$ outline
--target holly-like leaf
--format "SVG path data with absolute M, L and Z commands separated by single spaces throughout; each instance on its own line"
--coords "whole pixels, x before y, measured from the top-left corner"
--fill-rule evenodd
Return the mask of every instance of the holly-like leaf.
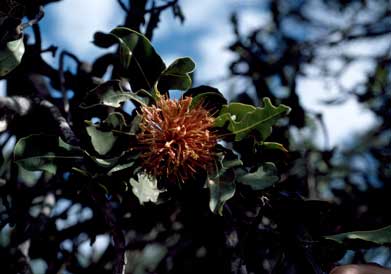
M 121 86 L 120 81 L 116 80 L 108 81 L 98 86 L 89 92 L 88 93 L 80 107 L 86 109 L 100 105 L 103 105 L 111 107 L 117 108 L 121 107 L 123 102 L 130 100 L 135 103 L 140 105 L 144 105 L 148 103 L 148 99 L 144 97 L 149 94 L 143 90 L 141 90 L 135 93 L 131 91 L 124 91 Z
M 263 98 L 264 107 L 262 108 L 240 103 L 233 103 L 224 106 L 215 121 L 215 127 L 222 127 L 227 126 L 227 128 L 231 133 L 235 135 L 235 141 L 239 141 L 243 139 L 254 130 L 258 132 L 260 136 L 260 141 L 264 140 L 272 133 L 272 127 L 278 119 L 290 112 L 290 108 L 282 104 L 277 107 L 273 106 L 269 98 Z
M 134 194 L 138 199 L 141 205 L 145 202 L 151 202 L 156 203 L 158 200 L 159 194 L 165 191 L 166 190 L 159 190 L 157 187 L 157 179 L 154 177 L 146 173 L 142 172 L 137 174 L 138 178 L 138 182 L 132 178 L 130 179 L 130 183 L 132 187 L 132 190 Z
M 274 164 L 269 162 L 267 162 L 259 167 L 255 172 L 242 175 L 237 178 L 237 181 L 241 183 L 249 186 L 254 190 L 262 190 L 271 186 L 276 183 L 279 179 L 277 175 L 277 170 Z
M 161 74 L 165 70 L 166 66 L 151 44 L 151 43 L 145 36 L 140 33 L 125 27 L 119 27 L 114 29 L 108 34 L 106 34 L 99 32 L 94 35 L 94 41 L 95 45 L 106 48 L 112 45 L 115 40 L 120 45 L 120 60 L 125 72 L 124 76 L 128 78 L 133 90 L 138 90 L 142 89 L 151 90 Z
M 25 51 L 25 48 L 23 40 L 23 35 L 22 37 L 16 40 L 7 42 L 4 48 L 0 48 L 0 77 L 7 75 L 10 72 L 17 67 L 20 63 Z
M 158 81 L 158 88 L 162 90 L 176 89 L 179 90 L 187 90 L 191 87 L 192 83 L 192 78 L 191 80 L 190 74 L 195 68 L 195 63 L 191 58 L 185 57 L 183 58 L 179 58 L 177 59 L 163 71 Z
M 59 165 L 64 166 L 70 166 L 83 159 L 80 149 L 77 148 L 65 143 L 58 136 L 46 135 L 30 135 L 19 140 L 16 144 L 14 150 L 14 158 L 16 163 L 25 169 L 32 171 L 42 170 L 50 173 L 55 174 Z
M 391 245 L 391 225 L 390 225 L 383 228 L 375 230 L 367 231 L 359 231 L 349 232 L 333 235 L 323 237 L 325 238 L 334 241 L 340 244 L 343 244 L 347 246 L 356 246 L 362 243 L 372 245 Z

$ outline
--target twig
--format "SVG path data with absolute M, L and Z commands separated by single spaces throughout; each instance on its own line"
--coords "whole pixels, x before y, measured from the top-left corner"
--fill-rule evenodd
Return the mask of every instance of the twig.
M 40 29 L 38 24 L 35 24 L 32 26 L 35 39 L 35 47 L 41 50 L 42 46 L 42 42 Z
M 125 270 L 126 260 L 125 253 L 126 247 L 125 238 L 120 226 L 119 226 L 114 212 L 111 203 L 103 196 L 98 196 L 97 194 L 93 194 L 91 197 L 95 202 L 98 208 L 103 216 L 105 224 L 110 228 L 110 233 L 112 237 L 114 245 L 114 254 L 115 258 L 114 259 L 112 273 L 115 274 L 125 274 Z
M 124 274 L 125 272 L 126 261 L 125 250 L 125 239 L 123 233 L 120 228 L 116 226 L 113 230 L 112 233 L 115 251 L 115 258 L 113 270 L 113 274 Z
M 117 2 L 123 10 L 124 12 L 128 13 L 129 11 L 129 9 L 128 8 L 122 0 L 117 0 Z
M 69 112 L 69 102 L 68 97 L 66 91 L 65 83 L 64 68 L 64 61 L 65 57 L 69 57 L 74 60 L 77 64 L 77 66 L 79 66 L 81 62 L 79 60 L 75 55 L 69 52 L 64 50 L 65 51 L 62 51 L 59 57 L 59 70 L 58 70 L 60 82 L 60 88 L 63 98 L 63 104 L 64 112 L 68 114 Z
M 162 10 L 156 10 L 155 7 L 155 1 L 153 1 L 151 10 L 152 10 L 149 20 L 149 21 L 146 28 L 145 35 L 149 40 L 152 40 L 153 32 L 154 30 L 157 26 L 160 20 L 160 14 Z
M 21 244 L 17 247 L 17 251 L 15 256 L 18 256 L 17 265 L 18 272 L 16 273 L 25 274 L 33 274 L 33 272 L 30 265 L 30 260 L 28 256 L 28 252 L 30 247 L 30 240 L 26 240 L 25 242 Z
M 35 18 L 27 22 L 20 25 L 20 29 L 23 30 L 27 28 L 28 27 L 32 26 L 37 23 L 42 19 L 44 15 L 44 11 L 43 6 L 40 6 L 39 11 Z
M 330 140 L 327 128 L 323 118 L 323 115 L 321 113 L 317 113 L 316 116 L 316 117 L 318 120 L 320 125 L 323 132 L 324 138 L 324 144 L 325 148 L 323 149 L 330 149 Z
M 50 102 L 46 100 L 41 100 L 38 105 L 43 108 L 47 109 L 56 123 L 59 130 L 63 137 L 65 142 L 71 144 L 75 145 L 79 145 L 80 142 L 71 128 L 69 124 L 65 118 L 64 118 L 59 110 L 55 105 Z
M 163 5 L 155 7 L 153 4 L 152 8 L 148 9 L 145 10 L 145 14 L 146 13 L 161 12 L 162 11 L 177 4 L 178 0 L 174 0 L 170 1 Z

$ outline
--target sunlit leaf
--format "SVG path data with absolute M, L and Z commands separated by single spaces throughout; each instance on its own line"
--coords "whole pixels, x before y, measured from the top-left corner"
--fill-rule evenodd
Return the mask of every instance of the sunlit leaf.
M 83 158 L 79 149 L 63 142 L 59 137 L 50 135 L 30 135 L 19 140 L 16 144 L 14 150 L 14 158 L 16 163 L 26 169 L 31 171 L 42 170 L 50 173 L 55 174 L 59 165 L 64 166 L 70 166 L 75 164 Z
M 92 160 L 97 164 L 102 167 L 105 168 L 109 168 L 115 165 L 118 161 L 120 157 L 116 157 L 105 159 L 104 159 L 97 157 L 94 156 L 85 151 L 85 154 Z
M 261 144 L 262 148 L 275 150 L 279 150 L 284 152 L 288 152 L 288 151 L 282 144 L 274 142 L 264 142 Z
M 114 144 L 118 137 L 114 135 L 112 131 L 103 131 L 98 128 L 95 126 L 88 126 L 86 129 L 88 134 L 91 138 L 91 142 L 96 152 L 97 152 L 101 155 L 105 155 L 106 154 L 113 148 Z
M 391 225 L 390 225 L 383 228 L 375 230 L 365 231 L 356 231 L 343 233 L 329 236 L 325 236 L 326 239 L 330 240 L 349 246 L 355 244 L 359 244 L 363 242 L 376 245 L 391 245 Z
M 91 139 L 91 143 L 95 150 L 97 152 L 101 155 L 105 155 L 112 149 L 120 134 L 131 135 L 135 135 L 129 131 L 131 130 L 127 128 L 127 124 L 125 118 L 123 114 L 118 112 L 113 112 L 108 115 L 109 116 L 98 125 L 95 125 L 88 121 L 85 122 L 90 126 L 87 126 L 86 130 Z M 105 165 L 105 161 L 101 161 L 98 159 L 92 159 L 99 164 Z M 111 163 L 115 163 L 115 162 L 113 157 Z
M 265 104 L 262 108 L 240 103 L 233 103 L 224 106 L 215 121 L 215 127 L 222 127 L 227 126 L 227 128 L 231 133 L 235 135 L 235 141 L 239 141 L 243 139 L 254 130 L 258 132 L 260 136 L 260 141 L 264 140 L 272 133 L 272 127 L 277 121 L 280 118 L 287 114 L 290 110 L 290 108 L 282 104 L 277 107 L 273 106 L 269 98 L 264 98 L 263 103 Z
M 20 63 L 22 58 L 25 51 L 25 45 L 24 47 L 23 37 L 22 37 L 18 39 L 7 43 L 4 48 L 0 48 L 0 76 L 4 76 L 10 72 L 17 67 Z
M 121 170 L 127 169 L 133 166 L 134 164 L 134 162 L 128 162 L 128 163 L 116 165 L 116 166 L 109 170 L 108 174 L 109 176 L 116 172 L 123 171 Z

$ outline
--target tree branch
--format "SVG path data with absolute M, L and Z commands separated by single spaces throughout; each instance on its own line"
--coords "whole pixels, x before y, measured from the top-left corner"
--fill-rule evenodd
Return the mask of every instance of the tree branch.
M 44 15 L 44 11 L 43 6 L 40 6 L 39 9 L 39 11 L 35 18 L 25 23 L 24 23 L 20 26 L 21 30 L 23 30 L 28 27 L 33 26 L 33 25 L 38 23 L 43 17 Z
M 124 12 L 128 13 L 129 11 L 129 10 L 125 4 L 122 0 L 117 0 L 117 2 L 123 10 Z
M 39 108 L 44 109 L 49 112 L 50 116 L 54 120 L 56 127 L 61 135 L 64 139 L 64 141 L 70 144 L 77 145 L 79 144 L 79 140 L 74 133 L 69 124 L 66 120 L 62 115 L 60 111 L 55 105 L 48 101 L 37 98 L 33 99 L 27 98 L 28 97 L 14 96 L 8 97 L 0 96 L 0 118 L 3 119 L 7 118 L 7 114 L 11 114 L 19 116 L 24 116 L 29 115 L 33 112 L 35 108 Z
M 146 13 L 160 12 L 177 4 L 178 0 L 174 0 L 170 1 L 163 5 L 155 7 L 154 5 L 152 8 L 148 9 L 145 10 Z

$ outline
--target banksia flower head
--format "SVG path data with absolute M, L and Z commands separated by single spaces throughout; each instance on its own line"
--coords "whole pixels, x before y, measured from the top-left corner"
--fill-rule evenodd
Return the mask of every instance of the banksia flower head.
M 142 148 L 141 158 L 143 167 L 152 175 L 156 176 L 163 176 L 170 179 L 178 179 L 183 182 L 200 170 L 205 170 L 209 164 L 213 161 L 213 153 L 217 140 L 216 136 L 210 129 L 213 125 L 214 119 L 206 109 L 200 104 L 190 108 L 192 98 L 188 97 L 177 100 L 172 100 L 162 96 L 156 103 L 156 105 L 141 107 L 141 114 L 142 120 L 140 124 L 141 131 L 137 136 L 138 141 Z

